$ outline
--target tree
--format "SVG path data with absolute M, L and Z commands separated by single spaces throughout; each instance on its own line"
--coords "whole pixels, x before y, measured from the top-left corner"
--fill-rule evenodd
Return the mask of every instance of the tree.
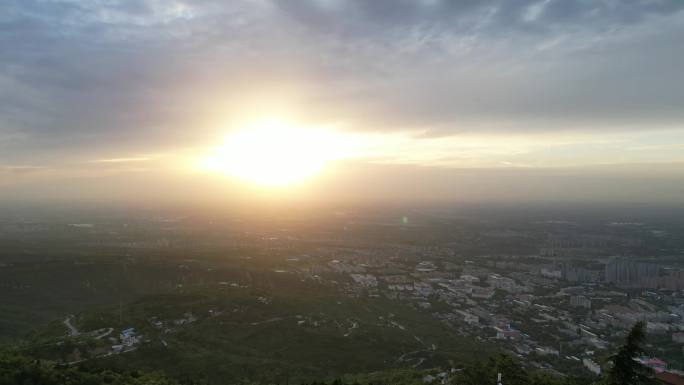
M 43 361 L 16 355 L 0 354 L 0 385 L 99 385 L 103 384 L 118 385 L 178 385 L 178 383 L 160 374 L 154 373 L 121 373 L 100 369 L 96 371 L 81 370 L 75 367 L 61 367 L 49 361 Z
M 505 355 L 502 355 L 488 359 L 487 363 L 479 362 L 472 364 L 466 365 L 457 375 L 452 378 L 451 385 L 492 385 L 496 384 L 497 374 L 502 373 L 502 383 L 505 385 L 574 385 L 581 382 L 575 382 L 575 378 L 563 378 L 555 377 L 545 373 L 530 373 L 517 361 L 509 356 Z
M 633 327 L 625 340 L 625 344 L 621 346 L 617 353 L 612 356 L 612 366 L 608 372 L 606 383 L 609 385 L 632 385 L 653 384 L 653 370 L 634 360 L 644 353 L 643 344 L 646 338 L 645 325 L 644 321 L 639 321 Z
M 477 362 L 477 363 L 465 366 L 457 376 L 453 378 L 452 385 L 471 385 L 494 384 L 496 377 L 492 377 L 492 371 L 484 363 Z
M 503 378 L 504 385 L 527 385 L 531 382 L 527 371 L 516 361 L 509 356 L 505 355 L 501 355 L 497 357 L 490 358 L 486 364 L 482 363 L 477 363 L 465 366 L 461 372 L 454 378 L 454 384 L 461 385 L 487 385 L 496 384 L 497 373 L 501 373 Z

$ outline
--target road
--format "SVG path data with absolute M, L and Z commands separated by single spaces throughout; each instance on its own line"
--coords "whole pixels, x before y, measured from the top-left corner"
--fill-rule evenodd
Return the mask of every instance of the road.
M 287 318 L 293 318 L 291 317 L 276 317 L 263 321 L 250 323 L 250 325 L 254 326 L 268 323 L 275 322 L 283 320 Z
M 114 329 L 110 327 L 103 333 L 93 338 L 97 339 L 101 339 L 107 336 L 112 333 Z
M 69 329 L 69 336 L 77 336 L 80 334 L 77 328 L 72 325 L 71 320 L 73 317 L 73 315 L 68 315 L 63 322 L 65 326 Z

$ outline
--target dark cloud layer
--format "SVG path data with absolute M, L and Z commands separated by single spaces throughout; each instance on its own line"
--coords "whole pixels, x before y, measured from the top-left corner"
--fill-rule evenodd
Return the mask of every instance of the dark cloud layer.
M 684 117 L 684 76 L 680 75 L 684 56 L 684 1 L 610 0 L 489 1 L 403 0 L 182 1 L 148 0 L 69 1 L 7 0 L 0 3 L 0 164 L 55 162 L 101 153 L 151 152 L 204 140 L 207 133 L 199 129 L 199 119 L 216 99 L 238 102 L 252 87 L 270 87 L 274 84 L 297 95 L 297 102 L 311 108 L 310 119 L 327 122 L 348 121 L 354 129 L 376 131 L 423 129 L 439 135 L 483 129 L 504 133 L 517 130 L 646 129 L 676 126 Z

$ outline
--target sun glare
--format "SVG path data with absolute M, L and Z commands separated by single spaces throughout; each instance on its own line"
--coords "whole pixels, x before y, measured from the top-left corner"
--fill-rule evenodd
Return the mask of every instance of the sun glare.
M 300 182 L 322 171 L 329 161 L 344 157 L 346 141 L 342 135 L 330 130 L 299 127 L 278 121 L 268 121 L 250 125 L 226 137 L 224 144 L 203 161 L 203 166 L 207 169 L 261 185 L 270 186 L 285 186 Z

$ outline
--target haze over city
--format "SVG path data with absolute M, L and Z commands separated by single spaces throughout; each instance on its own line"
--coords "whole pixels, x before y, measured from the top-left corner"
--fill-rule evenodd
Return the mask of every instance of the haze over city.
M 384 201 L 389 202 L 560 201 L 683 204 L 684 191 L 684 78 L 679 64 L 683 61 L 684 4 L 678 1 L 365 1 L 315 0 L 309 1 L 192 1 L 8 1 L 1 3 L 0 114 L 0 197 L 10 201 L 169 202 L 228 202 L 255 198 L 334 202 Z

